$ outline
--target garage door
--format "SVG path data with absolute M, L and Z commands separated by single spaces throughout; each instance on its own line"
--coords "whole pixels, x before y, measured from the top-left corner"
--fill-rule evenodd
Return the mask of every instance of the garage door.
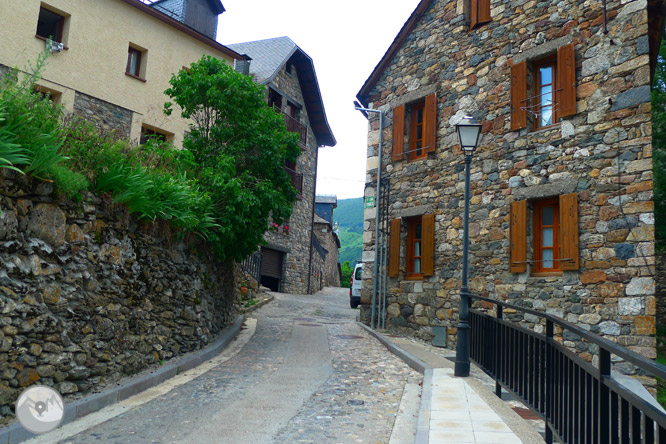
M 282 257 L 283 253 L 279 251 L 267 248 L 262 248 L 262 276 L 267 276 L 279 279 L 281 278 L 282 266 Z

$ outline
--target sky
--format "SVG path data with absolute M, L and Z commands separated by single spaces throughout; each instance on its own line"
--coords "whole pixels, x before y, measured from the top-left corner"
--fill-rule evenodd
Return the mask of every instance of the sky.
M 290 37 L 313 61 L 329 124 L 337 141 L 336 146 L 319 148 L 316 194 L 337 195 L 338 199 L 344 199 L 363 196 L 367 147 L 367 121 L 360 112 L 354 110 L 353 105 L 356 95 L 417 5 L 420 0 L 340 0 L 335 2 L 322 0 L 221 0 L 226 10 L 219 18 L 217 40 L 223 45 L 286 36 Z

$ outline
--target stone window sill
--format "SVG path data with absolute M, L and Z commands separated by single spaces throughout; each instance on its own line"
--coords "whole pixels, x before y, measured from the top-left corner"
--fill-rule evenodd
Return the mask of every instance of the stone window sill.
M 553 271 L 549 272 L 539 272 L 531 273 L 530 277 L 554 277 L 561 276 L 563 275 L 562 271 Z
M 127 72 L 125 72 L 125 75 L 141 81 L 145 83 L 146 81 L 147 80 L 143 78 L 129 73 Z
M 44 37 L 39 35 L 35 35 L 36 38 L 43 41 L 47 41 L 48 39 Z M 69 50 L 69 47 L 67 45 L 63 45 L 63 49 L 65 50 Z M 63 43 L 61 42 L 55 42 L 58 43 Z

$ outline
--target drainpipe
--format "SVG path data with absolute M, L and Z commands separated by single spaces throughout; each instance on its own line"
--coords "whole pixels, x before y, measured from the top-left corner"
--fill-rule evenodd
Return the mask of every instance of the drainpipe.
M 378 161 L 377 176 L 375 198 L 375 255 L 373 281 L 373 290 L 371 308 L 371 328 L 375 329 L 375 310 L 377 295 L 378 283 L 378 279 L 379 243 L 379 194 L 381 175 L 381 165 L 383 138 L 383 111 L 375 109 L 363 108 L 356 100 L 354 103 L 355 109 L 362 112 L 367 119 L 368 117 L 367 112 L 379 113 L 379 133 L 378 156 Z

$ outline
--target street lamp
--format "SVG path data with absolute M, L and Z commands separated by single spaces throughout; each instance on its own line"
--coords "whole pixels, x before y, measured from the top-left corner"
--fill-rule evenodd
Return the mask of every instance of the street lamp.
M 459 322 L 457 326 L 457 341 L 455 367 L 454 374 L 460 377 L 468 377 L 470 372 L 469 347 L 469 307 L 468 270 L 469 218 L 470 184 L 470 169 L 472 154 L 478 145 L 482 126 L 476 119 L 466 115 L 456 127 L 460 144 L 465 156 L 465 195 L 464 218 L 463 255 L 462 284 L 460 291 L 460 303 Z

